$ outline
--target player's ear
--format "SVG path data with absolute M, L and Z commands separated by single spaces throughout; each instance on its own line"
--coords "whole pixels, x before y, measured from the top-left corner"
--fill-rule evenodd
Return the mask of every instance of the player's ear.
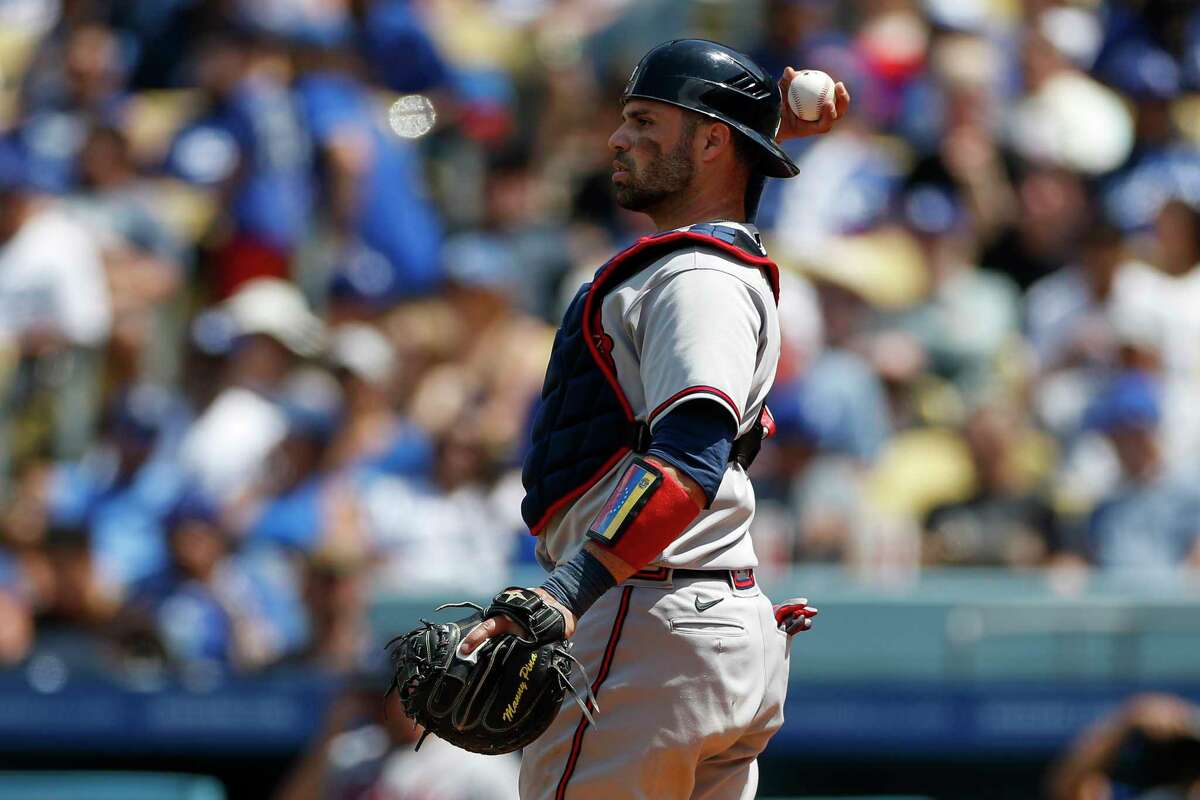
M 703 126 L 698 133 L 702 138 L 703 147 L 701 151 L 701 159 L 707 162 L 715 160 L 720 154 L 733 147 L 733 134 L 731 128 L 723 122 L 713 122 Z

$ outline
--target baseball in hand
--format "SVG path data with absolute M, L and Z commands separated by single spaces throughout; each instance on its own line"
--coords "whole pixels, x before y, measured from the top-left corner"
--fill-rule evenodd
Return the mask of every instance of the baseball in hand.
M 834 82 L 830 76 L 820 70 L 804 70 L 798 72 L 789 84 L 787 97 L 790 107 L 799 118 L 806 121 L 816 121 L 820 119 L 820 109 L 822 104 L 833 97 L 835 89 Z

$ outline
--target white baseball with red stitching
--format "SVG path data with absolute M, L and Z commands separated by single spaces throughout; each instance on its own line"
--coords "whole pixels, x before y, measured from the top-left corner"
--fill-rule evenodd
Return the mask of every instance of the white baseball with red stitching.
M 819 119 L 821 105 L 834 95 L 834 82 L 830 76 L 820 70 L 802 70 L 795 75 L 788 87 L 788 102 L 795 115 L 806 121 L 815 121 Z

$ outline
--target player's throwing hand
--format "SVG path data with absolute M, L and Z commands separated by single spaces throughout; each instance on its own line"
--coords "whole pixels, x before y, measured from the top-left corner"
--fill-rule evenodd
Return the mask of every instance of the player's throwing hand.
M 798 71 L 788 66 L 778 84 L 783 98 L 780 128 L 775 138 L 777 142 L 814 135 L 826 133 L 831 130 L 837 120 L 841 119 L 849 108 L 850 94 L 845 85 L 839 81 L 835 83 L 833 95 L 820 104 L 820 117 L 813 121 L 804 120 L 796 113 L 787 100 L 791 83 Z

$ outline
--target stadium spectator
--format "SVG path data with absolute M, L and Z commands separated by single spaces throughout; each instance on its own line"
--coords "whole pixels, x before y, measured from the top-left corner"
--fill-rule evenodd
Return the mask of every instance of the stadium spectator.
M 119 126 L 125 123 L 129 98 L 125 85 L 129 64 L 117 31 L 99 20 L 63 25 L 60 37 L 50 37 L 34 60 L 21 96 L 22 118 L 16 134 L 25 148 L 29 172 L 43 188 L 62 193 L 78 184 L 82 165 L 79 160 L 85 145 L 89 128 L 96 123 Z
M 4 336 L 17 341 L 23 354 L 38 355 L 70 347 L 96 348 L 105 344 L 111 329 L 111 306 L 100 248 L 93 235 L 42 192 L 31 173 L 24 147 L 7 138 L 0 153 L 0 322 Z
M 925 353 L 929 372 L 951 381 L 960 393 L 976 396 L 995 387 L 997 366 L 1006 349 L 1013 344 L 1018 328 L 1018 294 L 1015 286 L 1003 276 L 981 270 L 975 264 L 977 246 L 962 199 L 948 183 L 935 180 L 937 168 L 928 169 L 930 180 L 921 179 L 922 171 L 918 166 L 915 181 L 901 197 L 903 222 L 918 246 L 929 275 L 928 294 L 921 301 L 900 312 L 890 324 L 911 336 Z
M 370 554 L 365 548 L 366 542 L 341 542 L 327 547 L 305 559 L 302 576 L 302 595 L 307 623 L 307 635 L 304 644 L 287 658 L 289 662 L 306 665 L 328 674 L 352 674 L 370 665 L 378 656 L 378 643 L 373 639 L 366 618 L 368 580 L 366 568 Z
M 333 436 L 338 427 L 342 400 L 336 382 L 324 371 L 312 368 L 295 373 L 289 378 L 277 401 L 285 421 L 284 433 L 269 452 L 256 478 L 243 488 L 237 500 L 237 515 L 247 521 L 247 535 L 252 542 L 268 542 L 308 552 L 319 550 L 325 540 L 340 533 L 334 523 L 332 498 L 337 488 L 327 469 L 327 456 Z
M 396 352 L 386 337 L 375 328 L 363 323 L 347 323 L 334 329 L 331 334 L 329 360 L 344 399 L 344 416 L 334 436 L 326 461 L 329 469 L 368 474 L 377 472 L 406 475 L 428 474 L 432 459 L 432 446 L 426 433 L 396 413 L 393 405 L 402 377 Z
M 377 576 L 382 586 L 404 587 L 408 590 L 455 587 L 465 589 L 484 581 L 502 580 L 510 565 L 521 526 L 512 509 L 499 504 L 508 496 L 495 485 L 496 463 L 490 457 L 477 422 L 467 417 L 458 421 L 438 439 L 434 467 L 429 477 L 377 476 L 362 488 L 363 511 L 370 538 L 379 556 Z
M 289 373 L 305 359 L 317 356 L 323 346 L 324 325 L 313 313 L 296 286 L 278 279 L 264 278 L 248 282 L 220 309 L 225 318 L 210 320 L 225 341 L 212 343 L 227 350 L 219 379 L 223 387 L 206 408 L 196 409 L 197 417 L 185 436 L 180 454 L 183 466 L 199 482 L 204 490 L 221 502 L 227 502 L 259 476 L 269 454 L 282 439 L 288 426 L 278 401 Z
M 1071 260 L 1079 237 L 1090 226 L 1086 187 L 1079 176 L 1069 170 L 1052 168 L 1037 162 L 1029 164 L 1021 163 L 1022 168 L 1013 187 L 1017 209 L 1005 222 L 994 229 L 990 238 L 984 241 L 980 261 L 986 267 L 1008 275 L 1022 287 L 1027 288 L 1040 279 L 1053 274 Z
M 538 395 L 553 333 L 543 322 L 517 309 L 514 294 L 521 275 L 515 253 L 500 246 L 488 236 L 467 235 L 448 241 L 445 253 L 448 282 L 443 296 L 421 309 L 400 309 L 392 322 L 397 331 L 413 323 L 409 313 L 444 314 L 449 324 L 438 331 L 441 362 L 430 366 L 413 389 L 408 411 L 418 425 L 438 436 L 448 433 L 462 417 L 473 417 L 485 447 L 495 453 L 510 452 L 524 444 L 519 441 L 530 400 Z
M 776 436 L 766 446 L 756 475 L 765 479 L 760 490 L 764 500 L 776 499 L 782 506 L 785 531 L 769 535 L 769 513 L 756 520 L 755 535 L 761 539 L 776 539 L 780 562 L 846 562 L 852 559 L 855 543 L 861 540 L 868 510 L 864 490 L 865 472 L 881 446 L 887 421 L 882 389 L 867 367 L 853 355 L 826 350 L 803 380 L 775 385 L 768 400 L 777 428 Z
M 1028 568 L 1044 564 L 1061 546 L 1058 521 L 1027 463 L 1037 460 L 1038 438 L 1017 412 L 998 406 L 980 406 L 969 416 L 964 431 L 975 473 L 975 490 L 969 498 L 935 507 L 925 519 L 924 560 L 937 564 L 997 565 Z
M 1078 264 L 1070 264 L 1038 281 L 1027 291 L 1025 309 L 1027 335 L 1035 357 L 1034 405 L 1043 423 L 1060 438 L 1069 438 L 1078 428 L 1090 397 L 1100 390 L 1115 370 L 1122 368 L 1156 368 L 1162 343 L 1154 308 L 1162 302 L 1162 277 L 1147 265 L 1133 260 L 1118 228 L 1100 218 L 1080 237 Z
M 287 278 L 291 273 L 288 260 L 311 227 L 313 202 L 311 137 L 300 116 L 288 82 L 287 58 L 248 30 L 230 28 L 207 34 L 196 53 L 196 79 L 205 99 L 201 113 L 176 135 L 168 153 L 167 168 L 172 175 L 213 192 L 223 213 L 212 236 L 212 270 L 208 278 L 211 289 L 217 298 L 230 297 L 242 283 L 261 277 Z
M 1111 568 L 1129 568 L 1161 571 L 1200 566 L 1200 493 L 1193 480 L 1175 478 L 1165 473 L 1157 431 L 1160 418 L 1160 391 L 1154 380 L 1137 372 L 1118 375 L 1095 399 L 1084 418 L 1088 427 L 1103 432 L 1110 441 L 1120 463 L 1122 472 L 1120 484 L 1092 513 L 1088 528 L 1089 558 L 1096 564 Z
M 1143 694 L 1130 699 L 1116 712 L 1084 731 L 1060 760 L 1051 777 L 1049 788 L 1052 800 L 1095 800 L 1117 796 L 1148 800 L 1187 800 L 1200 790 L 1200 709 L 1182 698 L 1163 694 Z
M 58 463 L 51 475 L 47 502 L 48 514 L 52 521 L 82 526 L 90 533 L 90 546 L 98 578 L 112 598 L 122 598 L 131 585 L 162 569 L 168 559 L 162 521 L 182 490 L 183 476 L 170 451 L 160 447 L 160 436 L 172 425 L 174 409 L 170 395 L 154 386 L 137 386 L 115 400 L 105 418 L 101 437 L 81 460 Z
M 1200 417 L 1194 399 L 1200 387 L 1200 239 L 1200 213 L 1178 198 L 1164 203 L 1155 219 L 1154 234 L 1147 249 L 1147 260 L 1156 266 L 1161 275 L 1157 281 L 1142 280 L 1137 306 L 1128 310 L 1134 324 L 1142 329 L 1158 344 L 1162 385 L 1162 445 L 1168 469 L 1181 476 L 1195 473 L 1200 467 Z
M 34 622 L 29 597 L 30 592 L 21 570 L 20 562 L 4 549 L 0 549 L 0 665 L 18 664 L 28 655 L 34 639 Z
M 391 301 L 430 293 L 438 288 L 442 280 L 440 254 L 442 232 L 439 216 L 428 198 L 417 147 L 384 127 L 383 115 L 375 111 L 369 87 L 356 77 L 357 61 L 343 50 L 324 50 L 310 56 L 313 63 L 297 82 L 298 99 L 324 169 L 323 193 L 328 202 L 327 212 L 336 250 L 364 258 L 363 251 L 390 268 L 384 275 L 385 297 Z
M 405 714 L 396 693 L 389 694 L 383 704 L 379 702 L 381 679 L 358 676 L 350 680 L 351 685 L 329 707 L 320 732 L 283 783 L 273 800 L 352 800 L 372 796 L 404 798 L 417 795 L 425 800 L 516 800 L 518 761 L 513 755 L 489 756 L 463 752 L 432 736 L 424 741 L 418 753 L 411 747 L 421 739 L 422 729 Z
M 64 456 L 77 456 L 87 447 L 99 402 L 98 361 L 112 331 L 112 301 L 106 281 L 101 247 L 92 234 L 43 192 L 31 174 L 25 150 L 16 139 L 0 138 L 0 349 L 8 355 L 0 384 L 0 396 L 7 412 L 0 421 L 0 469 L 4 470 L 42 449 Z
M 109 367 L 119 381 L 132 382 L 145 377 L 168 379 L 173 371 L 171 362 L 179 345 L 177 333 L 167 314 L 177 305 L 171 301 L 182 287 L 187 258 L 181 243 L 157 206 L 163 193 L 139 175 L 126 135 L 117 127 L 97 126 L 89 130 L 79 156 L 79 190 L 70 197 L 70 208 L 103 245 L 108 280 L 113 306 L 113 329 L 109 349 Z
M 197 493 L 183 496 L 164 521 L 170 554 L 163 568 L 134 585 L 123 613 L 144 618 L 157 634 L 170 661 L 180 664 L 202 662 L 228 668 L 236 658 L 233 610 L 222 601 L 217 584 L 217 573 L 229 549 L 229 535 L 224 529 L 215 506 Z
M 1027 323 L 1030 340 L 1037 354 L 1039 370 L 1044 374 L 1071 368 L 1112 368 L 1118 364 L 1121 338 L 1113 308 L 1132 301 L 1153 277 L 1137 265 L 1130 265 L 1122 234 L 1113 225 L 1093 224 L 1079 242 L 1080 264 L 1064 267 L 1033 285 L 1029 290 L 1027 304 Z
M 259 546 L 237 549 L 238 542 L 215 502 L 195 489 L 183 491 L 163 521 L 169 553 L 166 565 L 133 586 L 114 628 L 131 655 L 154 653 L 165 665 L 186 673 L 190 670 L 253 671 L 276 664 L 301 646 L 306 634 L 299 586 L 291 573 L 287 554 L 276 548 Z
M 444 87 L 451 79 L 451 66 L 447 64 L 436 43 L 431 36 L 420 8 L 404 0 L 350 0 L 346 4 L 362 38 L 362 54 L 373 75 L 379 84 L 401 93 L 426 92 Z
M 38 576 L 42 581 L 38 588 L 37 627 L 42 635 L 52 630 L 58 632 L 60 640 L 73 634 L 90 642 L 96 639 L 96 633 L 112 620 L 118 609 L 117 603 L 100 580 L 92 554 L 87 529 L 80 526 L 68 524 L 55 524 L 48 529 L 44 549 L 45 572 Z

